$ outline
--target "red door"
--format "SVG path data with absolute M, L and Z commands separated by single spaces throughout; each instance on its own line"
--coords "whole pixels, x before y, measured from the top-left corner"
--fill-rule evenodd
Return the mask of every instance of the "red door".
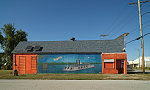
M 20 56 L 19 59 L 19 72 L 17 73 L 21 74 L 25 74 L 25 69 L 26 63 L 25 65 L 26 61 L 25 63 L 26 59 L 26 57 L 24 56 Z
M 33 73 L 37 73 L 37 56 L 31 56 L 31 72 Z
M 119 74 L 125 73 L 124 72 L 124 60 L 118 60 L 120 59 L 116 60 L 116 69 L 117 69 Z

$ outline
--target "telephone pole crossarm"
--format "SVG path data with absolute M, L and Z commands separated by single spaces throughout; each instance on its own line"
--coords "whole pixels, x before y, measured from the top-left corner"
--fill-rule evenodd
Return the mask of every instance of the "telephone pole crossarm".
M 128 3 L 129 5 L 138 4 L 138 2 L 134 2 L 136 3 Z M 150 1 L 140 1 L 140 3 L 143 3 L 150 2 Z
M 109 35 L 99 35 L 104 37 L 104 41 L 105 39 L 105 37 Z

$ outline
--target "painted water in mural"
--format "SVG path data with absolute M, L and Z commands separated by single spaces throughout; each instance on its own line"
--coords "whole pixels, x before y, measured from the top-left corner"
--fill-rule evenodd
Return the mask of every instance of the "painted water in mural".
M 47 54 L 43 55 L 38 55 L 38 73 L 98 73 L 102 72 L 102 66 L 101 61 L 102 63 L 101 56 L 100 54 Z

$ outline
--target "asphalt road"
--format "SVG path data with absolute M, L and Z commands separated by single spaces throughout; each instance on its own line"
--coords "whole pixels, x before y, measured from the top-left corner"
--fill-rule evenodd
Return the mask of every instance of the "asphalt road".
M 150 81 L 146 81 L 132 80 L 0 80 L 0 90 L 150 90 Z

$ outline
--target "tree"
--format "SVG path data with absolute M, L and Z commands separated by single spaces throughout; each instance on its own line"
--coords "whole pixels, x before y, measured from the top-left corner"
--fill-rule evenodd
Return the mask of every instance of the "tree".
M 0 30 L 0 44 L 2 44 L 4 40 L 2 39 L 4 39 L 2 34 Z
M 27 41 L 27 37 L 26 39 L 27 35 L 27 33 L 23 31 L 20 29 L 21 30 L 17 30 L 15 36 L 15 41 L 16 39 L 15 46 L 21 41 Z
M 0 53 L 0 69 L 1 69 L 3 65 L 2 62 L 3 53 Z M 0 32 L 0 45 L 2 44 L 4 40 L 3 36 L 1 32 L 1 29 Z M 2 47 L 3 46 L 1 46 L 1 47 Z
M 3 28 L 0 29 L 2 30 L 4 35 L 1 34 L 0 37 L 1 38 L 3 39 L 0 41 L 1 45 L 1 47 L 4 51 L 4 56 L 2 57 L 6 60 L 3 60 L 3 63 L 7 65 L 5 65 L 6 67 L 6 69 L 12 69 L 13 63 L 13 54 L 11 53 L 12 51 L 20 41 L 27 41 L 27 33 L 21 30 L 17 30 L 17 32 L 15 27 L 14 29 L 14 25 L 10 24 L 5 24 Z
M 3 53 L 0 52 L 0 71 L 2 69 L 3 63 L 2 64 L 3 57 Z

